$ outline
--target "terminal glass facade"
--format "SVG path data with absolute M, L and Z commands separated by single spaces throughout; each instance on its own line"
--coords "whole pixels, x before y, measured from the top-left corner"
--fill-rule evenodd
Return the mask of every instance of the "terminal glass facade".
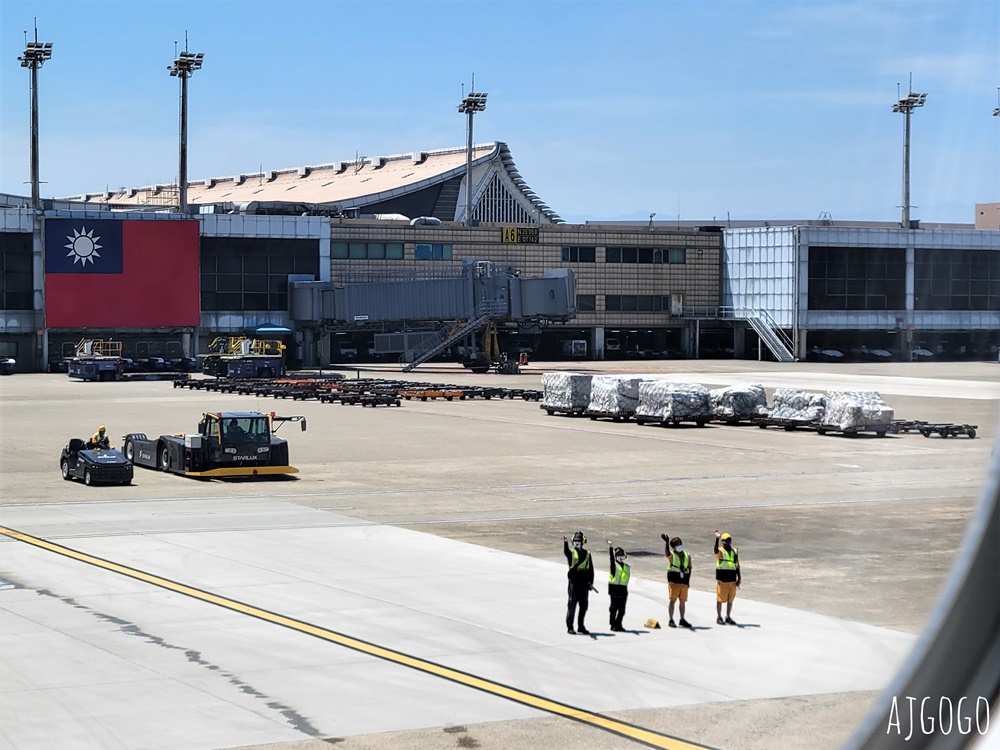
M 27 233 L 0 233 L 0 310 L 33 310 L 32 242 L 32 235 Z
M 851 248 L 810 246 L 808 260 L 808 302 L 810 310 L 902 310 L 906 304 L 906 250 L 901 248 Z
M 245 310 L 287 312 L 288 308 L 288 274 L 309 274 L 318 278 L 319 266 L 318 241 L 280 238 L 218 237 L 201 237 L 201 298 L 203 311 L 241 311 Z
M 1000 310 L 1000 253 L 993 251 L 925 249 L 917 249 L 915 253 L 914 278 L 914 309 L 921 310 Z

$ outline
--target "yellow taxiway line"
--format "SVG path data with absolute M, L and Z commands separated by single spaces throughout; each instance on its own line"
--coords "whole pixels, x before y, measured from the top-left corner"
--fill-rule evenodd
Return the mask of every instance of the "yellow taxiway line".
M 161 577 L 144 571 L 91 555 L 0 525 L 0 534 L 48 551 L 218 606 L 268 622 L 286 627 L 314 637 L 460 684 L 542 711 L 567 718 L 662 750 L 707 750 L 706 746 L 689 742 L 540 696 L 503 684 L 340 633 Z

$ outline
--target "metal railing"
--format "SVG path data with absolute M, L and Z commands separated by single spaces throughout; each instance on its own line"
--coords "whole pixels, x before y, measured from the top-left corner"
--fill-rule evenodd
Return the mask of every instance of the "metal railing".
M 795 362 L 793 341 L 767 310 L 760 310 L 751 307 L 729 306 L 683 306 L 681 317 L 700 320 L 746 320 L 779 362 Z
M 501 317 L 507 314 L 507 304 L 505 300 L 482 300 L 462 318 L 439 329 L 437 335 L 425 338 L 416 346 L 401 355 L 400 360 L 403 372 L 408 372 L 438 353 L 477 329 L 492 318 Z

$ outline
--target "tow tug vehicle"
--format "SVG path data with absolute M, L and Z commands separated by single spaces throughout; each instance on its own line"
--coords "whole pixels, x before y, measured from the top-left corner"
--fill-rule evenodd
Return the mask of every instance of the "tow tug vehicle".
M 284 422 L 298 422 L 302 431 L 306 431 L 306 421 L 304 416 L 278 416 L 273 412 L 234 411 L 226 412 L 204 413 L 195 433 L 167 435 L 152 438 L 143 433 L 130 433 L 123 436 L 122 454 L 135 465 L 196 478 L 231 477 L 250 477 L 295 474 L 299 470 L 289 464 L 289 449 L 287 440 L 276 436 L 275 432 Z
M 133 477 L 133 463 L 116 450 L 93 444 L 91 441 L 73 437 L 62 450 L 60 458 L 60 468 L 63 479 L 69 481 L 75 478 L 82 479 L 86 485 L 105 484 L 130 485 Z

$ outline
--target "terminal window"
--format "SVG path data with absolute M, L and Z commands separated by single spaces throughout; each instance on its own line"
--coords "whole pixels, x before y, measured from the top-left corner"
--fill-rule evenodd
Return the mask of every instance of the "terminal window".
M 578 312 L 592 312 L 596 310 L 596 295 L 582 295 L 578 294 L 576 298 L 576 306 Z
M 28 233 L 0 233 L 0 309 L 9 310 L 33 310 L 32 242 L 32 235 Z
M 1000 310 L 1000 254 L 994 251 L 938 249 L 934 250 L 918 249 L 915 253 L 914 278 L 914 308 L 920 310 Z
M 813 310 L 901 310 L 905 308 L 906 286 L 906 250 L 898 248 L 854 248 L 809 246 L 808 306 Z
M 421 243 L 414 246 L 414 256 L 415 260 L 452 260 L 452 244 L 425 244 Z
M 574 246 L 563 246 L 561 250 L 563 262 L 586 262 L 591 263 L 596 262 L 596 247 Z
M 403 243 L 381 242 L 331 242 L 331 259 L 348 259 L 403 260 L 404 256 L 403 249 Z
M 670 297 L 659 295 L 605 295 L 605 310 L 612 312 L 658 312 L 670 310 Z
M 610 246 L 605 249 L 605 263 L 645 264 L 686 264 L 686 248 L 615 247 Z
M 318 278 L 319 266 L 319 241 L 275 238 L 215 237 L 203 237 L 201 241 L 201 289 L 202 309 L 208 311 L 288 311 L 288 274 L 308 274 Z

